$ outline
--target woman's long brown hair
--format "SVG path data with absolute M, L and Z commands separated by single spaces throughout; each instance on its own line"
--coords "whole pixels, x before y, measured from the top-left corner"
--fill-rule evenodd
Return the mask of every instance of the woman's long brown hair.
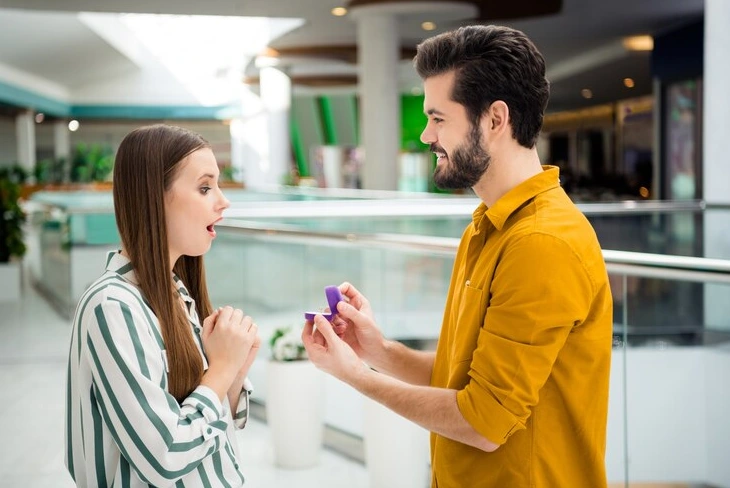
M 123 247 L 129 256 L 143 295 L 151 307 L 160 323 L 169 366 L 168 390 L 180 403 L 199 385 L 203 372 L 203 363 L 169 269 L 169 254 L 164 201 L 165 192 L 170 189 L 178 173 L 180 164 L 188 155 L 201 148 L 210 147 L 207 141 L 197 134 L 182 128 L 164 125 L 154 125 L 136 129 L 124 138 L 116 154 L 113 177 L 113 191 L 115 215 Z M 202 256 L 195 257 L 183 256 L 174 264 L 174 271 L 183 282 L 194 300 L 201 320 L 211 314 L 211 306 L 207 290 Z

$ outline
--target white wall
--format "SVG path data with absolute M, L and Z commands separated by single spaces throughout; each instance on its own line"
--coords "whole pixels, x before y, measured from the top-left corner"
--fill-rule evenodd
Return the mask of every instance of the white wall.
M 705 407 L 708 398 L 705 381 L 707 350 L 699 347 L 693 348 L 684 347 L 663 349 L 635 348 L 629 349 L 627 356 L 627 402 L 629 477 L 631 481 L 691 482 L 705 480 L 708 472 L 707 457 L 707 427 Z
M 707 428 L 708 433 L 706 446 L 708 470 L 705 480 L 713 486 L 730 487 L 730 347 L 726 346 L 722 348 L 711 348 L 706 352 Z

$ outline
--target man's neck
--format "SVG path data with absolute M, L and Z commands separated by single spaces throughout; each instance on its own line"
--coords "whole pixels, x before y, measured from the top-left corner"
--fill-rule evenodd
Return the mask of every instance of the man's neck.
M 487 171 L 472 189 L 488 208 L 493 206 L 500 198 L 512 189 L 543 171 L 536 148 L 528 149 L 520 147 L 518 149 L 509 151 L 504 154 L 492 154 L 492 160 Z

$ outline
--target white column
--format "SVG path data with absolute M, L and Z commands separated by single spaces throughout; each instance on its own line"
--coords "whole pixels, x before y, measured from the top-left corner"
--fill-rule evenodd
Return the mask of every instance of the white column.
M 265 66 L 260 68 L 260 83 L 259 96 L 246 87 L 241 93 L 242 117 L 231 122 L 231 156 L 232 164 L 236 171 L 238 180 L 243 181 L 248 188 L 264 187 L 281 184 L 292 168 L 289 122 L 291 99 L 291 80 L 285 72 L 273 67 Z
M 727 127 L 730 120 L 730 66 L 727 62 L 727 54 L 730 50 L 730 31 L 726 30 L 730 22 L 730 3 L 725 0 L 705 0 L 704 37 L 703 115 L 703 161 L 702 165 L 703 179 L 703 199 L 710 204 L 730 204 L 730 163 L 727 156 Z M 730 258 L 730 218 L 727 211 L 707 210 L 704 216 L 704 247 L 706 257 L 721 258 Z M 708 292 L 714 290 L 710 296 L 706 296 L 706 322 L 711 325 L 721 325 L 730 331 L 730 303 L 720 298 L 723 293 L 727 296 L 727 286 L 706 287 Z M 713 292 L 719 293 L 713 299 Z
M 35 122 L 33 111 L 27 110 L 16 115 L 16 135 L 17 163 L 31 174 L 34 169 L 36 162 Z
M 730 204 L 730 174 L 727 156 L 727 127 L 730 120 L 730 65 L 727 61 L 727 54 L 730 50 L 730 32 L 727 28 L 730 23 L 730 3 L 725 0 L 705 0 L 704 39 L 703 124 L 703 189 L 704 199 L 709 203 L 717 203 Z
M 400 98 L 397 73 L 400 49 L 397 16 L 391 13 L 380 13 L 369 8 L 355 9 L 352 13 L 357 22 L 358 57 L 360 108 L 360 142 L 364 149 L 364 162 L 361 170 L 363 189 L 392 190 L 397 189 L 398 168 L 401 134 L 401 119 Z
M 54 152 L 54 157 L 57 159 L 64 158 L 68 160 L 71 154 L 70 131 L 68 128 L 68 122 L 64 120 L 54 121 L 53 128 Z
M 260 97 L 267 115 L 268 139 L 268 159 L 262 161 L 260 166 L 261 184 L 268 185 L 280 185 L 291 169 L 291 148 L 289 124 L 289 112 L 291 104 L 291 80 L 283 71 L 274 67 L 263 67 L 260 72 Z
M 252 92 L 249 87 L 243 87 L 241 93 L 241 104 L 242 114 L 241 118 L 232 120 L 230 125 L 231 143 L 231 161 L 237 181 L 243 182 L 248 186 L 255 186 L 261 179 L 259 168 L 263 159 L 268 159 L 268 128 L 266 116 L 260 97 Z
M 727 54 L 730 50 L 730 32 L 726 29 L 730 22 L 730 3 L 726 0 L 705 0 L 704 29 L 703 124 L 703 198 L 710 204 L 730 204 L 730 163 L 727 158 L 727 128 L 730 121 L 730 67 L 727 62 Z M 726 485 L 730 482 L 730 466 L 721 452 L 730 433 L 730 428 L 723 417 L 722 403 L 709 396 L 703 400 L 711 407 L 707 413 L 708 428 L 706 445 L 708 473 L 704 481 L 711 484 Z M 726 210 L 707 210 L 704 215 L 704 256 L 730 259 L 730 219 Z M 714 329 L 730 330 L 730 304 L 727 299 L 730 285 L 706 284 L 705 289 L 705 324 Z M 708 369 L 711 373 L 717 375 L 714 370 Z M 721 383 L 707 383 L 714 386 Z M 729 396 L 724 395 L 726 403 Z

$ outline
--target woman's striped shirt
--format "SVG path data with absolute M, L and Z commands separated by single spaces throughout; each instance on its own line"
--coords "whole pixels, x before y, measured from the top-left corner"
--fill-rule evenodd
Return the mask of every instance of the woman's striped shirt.
M 145 487 L 149 486 L 204 487 L 237 487 L 243 484 L 235 432 L 247 413 L 243 390 L 235 422 L 231 414 L 227 397 L 222 404 L 212 389 L 200 385 L 180 404 L 168 393 L 165 349 L 158 320 L 142 296 L 130 261 L 118 252 L 111 252 L 107 258 L 106 272 L 83 295 L 76 309 L 69 358 L 65 425 L 66 465 L 78 487 Z M 175 276 L 176 287 L 185 303 L 192 332 L 207 368 L 200 335 L 202 330 L 194 302 L 180 280 Z

